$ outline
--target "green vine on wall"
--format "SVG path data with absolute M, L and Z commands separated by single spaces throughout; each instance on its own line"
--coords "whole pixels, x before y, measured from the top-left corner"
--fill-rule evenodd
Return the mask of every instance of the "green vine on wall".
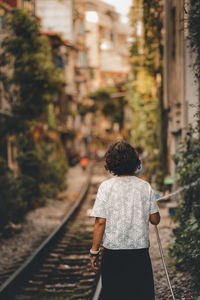
M 199 171 L 200 169 L 200 141 L 198 135 L 200 129 L 198 123 L 196 128 L 189 131 L 174 158 L 177 168 L 178 181 L 181 186 L 188 185 L 192 186 L 182 192 L 182 198 L 176 210 L 175 221 L 177 222 L 177 226 L 173 231 L 175 239 L 174 243 L 170 248 L 170 254 L 175 260 L 175 264 L 178 269 L 185 272 L 190 275 L 197 288 L 197 295 L 199 295 L 200 290 L 199 286 L 200 270 L 200 197 L 199 199 L 200 191 Z M 191 185 L 194 181 L 196 185 Z

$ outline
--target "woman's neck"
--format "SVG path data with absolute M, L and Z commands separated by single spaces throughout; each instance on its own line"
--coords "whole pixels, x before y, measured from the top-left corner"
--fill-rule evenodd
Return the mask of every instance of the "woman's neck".
M 134 176 L 134 174 L 124 174 L 122 175 L 117 175 L 117 177 L 123 177 L 130 176 Z

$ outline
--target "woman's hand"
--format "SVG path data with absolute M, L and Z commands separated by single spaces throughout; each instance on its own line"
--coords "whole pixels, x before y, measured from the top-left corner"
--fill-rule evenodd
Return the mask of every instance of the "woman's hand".
M 160 215 L 158 211 L 157 213 L 151 214 L 149 220 L 151 223 L 151 224 L 156 225 L 158 225 L 160 221 Z
M 96 273 L 98 271 L 97 264 L 98 260 L 98 256 L 93 256 L 90 258 L 92 270 Z

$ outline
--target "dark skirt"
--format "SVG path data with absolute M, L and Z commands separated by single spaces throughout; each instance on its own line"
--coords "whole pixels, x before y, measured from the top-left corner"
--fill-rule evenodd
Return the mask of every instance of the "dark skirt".
M 148 248 L 143 249 L 119 250 L 111 250 L 104 248 L 102 260 L 102 265 L 101 269 L 102 275 L 102 292 L 100 298 L 102 300 L 154 300 L 154 285 L 152 269 L 150 257 Z

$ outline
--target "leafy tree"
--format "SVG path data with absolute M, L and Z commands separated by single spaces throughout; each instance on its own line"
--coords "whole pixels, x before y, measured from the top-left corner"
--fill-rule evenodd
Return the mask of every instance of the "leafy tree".
M 12 108 L 10 113 L 0 117 L 0 137 L 2 141 L 6 141 L 7 137 L 13 133 L 16 137 L 18 148 L 18 161 L 19 173 L 17 178 L 14 177 L 9 169 L 4 167 L 0 171 L 1 175 L 0 180 L 1 191 L 0 204 L 0 210 L 3 214 L 2 223 L 4 225 L 11 220 L 15 221 L 22 217 L 25 211 L 39 204 L 43 204 L 46 197 L 51 197 L 56 195 L 59 190 L 65 188 L 65 174 L 67 170 L 67 163 L 61 148 L 60 140 L 49 142 L 46 138 L 44 134 L 41 133 L 40 141 L 36 141 L 32 133 L 37 126 L 49 122 L 52 127 L 56 126 L 52 107 L 56 96 L 61 91 L 64 79 L 62 71 L 56 67 L 53 61 L 51 47 L 48 38 L 40 33 L 40 26 L 36 19 L 27 12 L 19 9 L 14 9 L 8 21 L 8 34 L 2 43 L 2 49 L 0 57 L 0 74 L 2 79 L 6 100 L 10 103 Z
M 121 130 L 123 126 L 123 106 L 124 106 L 123 102 L 123 98 L 112 98 L 112 93 L 117 92 L 116 88 L 103 88 L 98 90 L 94 93 L 90 94 L 90 98 L 94 100 L 95 102 L 96 107 L 102 112 L 104 116 L 109 118 L 112 123 L 119 123 Z
M 57 193 L 65 188 L 66 188 L 66 184 L 65 175 L 67 171 L 67 162 L 65 157 L 62 151 L 60 142 L 55 143 L 49 142 L 48 143 L 44 141 L 45 137 L 43 137 L 43 141 L 39 143 L 35 143 L 31 135 L 26 136 L 22 135 L 19 141 L 20 142 L 18 158 L 19 170 L 20 170 L 19 175 L 21 186 L 23 200 L 24 200 L 28 208 L 31 208 L 39 204 L 44 204 L 46 197 L 51 197 L 56 196 Z M 57 157 L 51 158 L 51 156 L 55 153 L 57 153 Z
M 167 117 L 163 107 L 162 66 L 163 53 L 162 38 L 162 31 L 163 23 L 162 18 L 163 4 L 162 0 L 151 1 L 147 0 L 137 0 L 133 2 L 130 14 L 130 18 L 133 30 L 133 41 L 130 47 L 133 79 L 129 86 L 128 102 L 133 111 L 133 118 L 131 135 L 130 140 L 135 146 L 142 146 L 147 153 L 148 157 L 146 164 L 146 175 L 151 181 L 151 175 L 157 173 L 157 183 L 162 184 L 162 178 L 167 172 L 167 148 L 166 139 Z
M 158 121 L 156 117 L 155 117 L 159 109 L 158 106 L 158 102 L 155 100 L 146 100 L 145 95 L 137 93 L 134 91 L 132 91 L 132 95 L 129 91 L 129 97 L 133 97 L 134 101 L 130 101 L 129 105 L 132 110 L 133 114 L 132 121 L 132 127 L 130 141 L 134 146 L 138 146 L 145 150 L 147 154 L 147 163 L 145 160 L 146 166 L 145 164 L 146 170 L 145 174 L 150 181 L 153 174 L 158 173 L 159 167 L 159 149 Z
M 0 191 L 1 189 L 0 196 L 0 229 L 10 221 L 16 222 L 20 220 L 26 210 L 26 204 L 23 202 L 21 192 L 20 185 L 20 181 L 15 179 L 14 176 L 9 168 L 8 169 L 7 163 L 4 159 L 0 157 Z
M 88 96 L 89 98 L 94 100 L 94 103 L 91 105 L 84 105 L 84 104 L 79 107 L 79 112 L 83 115 L 89 112 L 96 113 L 94 112 L 100 111 L 104 116 L 110 120 L 112 124 L 117 123 L 119 124 L 121 130 L 123 128 L 124 114 L 124 107 L 126 104 L 126 100 L 122 97 L 112 97 L 112 94 L 119 92 L 119 89 L 123 89 L 123 85 L 119 84 L 121 85 L 115 87 L 101 88 L 94 92 L 89 94 Z
M 0 56 L 1 76 L 3 78 L 3 82 L 6 98 L 12 103 L 12 116 L 5 120 L 1 119 L 1 124 L 0 135 L 3 136 L 10 132 L 20 132 L 29 129 L 31 121 L 40 118 L 46 112 L 47 104 L 53 102 L 63 83 L 63 75 L 61 71 L 55 67 L 52 59 L 50 43 L 47 37 L 39 33 L 40 26 L 34 17 L 29 15 L 28 12 L 18 9 L 14 9 L 8 21 L 8 27 L 9 33 L 2 43 L 3 52 Z M 8 71 L 10 69 L 14 70 L 12 72 Z

